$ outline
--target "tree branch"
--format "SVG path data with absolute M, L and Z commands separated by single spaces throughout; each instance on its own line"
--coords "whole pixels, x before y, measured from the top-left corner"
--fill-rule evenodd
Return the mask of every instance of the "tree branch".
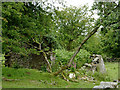
M 61 72 L 66 69 L 70 67 L 72 62 L 77 54 L 80 50 L 81 48 L 84 44 L 91 36 L 95 34 L 100 26 L 100 24 L 98 24 L 94 29 L 94 30 L 90 32 L 86 38 L 82 41 L 78 48 L 69 61 L 68 65 L 64 66 L 58 71 L 53 74 L 56 76 Z

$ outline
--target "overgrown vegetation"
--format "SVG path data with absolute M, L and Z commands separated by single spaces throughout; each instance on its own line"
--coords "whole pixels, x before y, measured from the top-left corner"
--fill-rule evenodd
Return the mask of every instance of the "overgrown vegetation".
M 54 2 L 54 0 L 50 3 L 46 1 L 48 0 L 38 2 L 2 2 L 2 16 L 0 16 L 2 20 L 2 55 L 0 58 L 1 60 L 2 58 L 3 74 L 4 77 L 10 79 L 23 79 L 14 82 L 9 85 L 8 86 L 9 82 L 3 80 L 3 87 L 21 87 L 19 85 L 26 87 L 30 86 L 27 84 L 31 84 L 31 87 L 46 87 L 46 81 L 49 85 L 47 87 L 75 87 L 75 86 L 79 87 L 78 83 L 70 82 L 65 82 L 61 79 L 51 75 L 56 72 L 61 78 L 63 73 L 64 73 L 67 78 L 70 72 L 76 73 L 77 77 L 81 77 L 85 76 L 88 77 L 90 76 L 95 78 L 98 82 L 102 80 L 106 81 L 110 81 L 117 78 L 117 76 L 113 77 L 111 75 L 115 71 L 116 74 L 119 74 L 116 72 L 117 68 L 116 63 L 106 63 L 108 71 L 107 74 L 102 75 L 96 71 L 93 75 L 91 71 L 86 73 L 86 70 L 79 70 L 85 63 L 91 63 L 92 59 L 89 58 L 93 54 L 99 54 L 103 56 L 104 60 L 108 58 L 119 58 L 120 51 L 120 15 L 119 17 L 120 11 L 120 1 L 116 2 L 95 2 L 93 5 L 91 11 L 86 5 L 79 7 L 69 7 L 65 6 L 65 2 L 58 1 Z M 83 82 L 79 81 L 83 86 L 80 86 L 81 87 L 85 86 L 90 88 L 94 85 L 91 83 L 87 86 Z M 57 2 L 64 7 L 60 9 L 54 5 Z M 94 18 L 94 12 L 96 9 L 99 17 L 98 19 Z M 38 81 L 42 79 L 42 77 L 45 81 Z M 45 73 L 47 72 L 52 72 L 52 74 Z M 53 81 L 58 82 L 54 84 L 53 85 Z M 25 84 L 28 79 L 29 83 Z M 34 70 L 30 69 L 37 69 L 40 71 Z M 80 73 L 78 75 L 76 71 Z M 36 81 L 30 81 L 34 79 Z M 32 82 L 35 82 L 33 86 Z M 51 78 L 53 79 L 48 79 L 48 77 Z M 66 70 L 63 72 L 61 71 Z M 74 78 L 77 79 L 79 78 Z M 59 81 L 56 80 L 61 80 Z
M 74 53 L 74 52 L 67 51 L 63 49 L 64 50 L 58 49 L 55 50 L 56 56 L 56 62 L 55 60 L 56 66 L 54 66 L 54 69 L 58 70 L 58 68 L 63 66 L 66 65 L 68 64 L 66 63 L 68 63 L 70 58 L 71 58 Z M 84 63 L 89 63 L 93 60 L 90 59 L 90 55 L 91 55 L 88 51 L 84 50 L 81 49 L 80 51 L 75 58 L 72 64 L 72 68 L 74 65 L 76 69 L 77 67 L 77 69 L 84 65 Z

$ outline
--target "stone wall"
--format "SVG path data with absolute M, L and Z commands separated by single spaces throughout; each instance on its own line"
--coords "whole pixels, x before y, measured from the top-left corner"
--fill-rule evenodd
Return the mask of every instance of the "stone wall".
M 22 56 L 18 54 L 12 53 L 8 56 L 4 57 L 6 58 L 5 65 L 5 66 L 17 68 L 23 67 L 21 68 L 30 68 L 37 69 L 41 69 L 42 66 L 47 66 L 47 64 L 44 56 L 42 52 L 41 51 L 40 55 L 33 54 L 26 56 Z

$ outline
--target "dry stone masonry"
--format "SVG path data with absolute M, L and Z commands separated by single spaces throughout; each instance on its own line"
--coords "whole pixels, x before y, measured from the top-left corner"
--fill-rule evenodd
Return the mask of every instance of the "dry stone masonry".
M 94 56 L 90 56 L 93 58 L 92 63 L 88 64 L 89 63 L 85 63 L 83 67 L 80 68 L 83 69 L 88 68 L 88 69 L 93 71 L 94 74 L 94 71 L 98 71 L 102 73 L 106 73 L 106 70 L 103 59 L 101 55 L 92 55 Z

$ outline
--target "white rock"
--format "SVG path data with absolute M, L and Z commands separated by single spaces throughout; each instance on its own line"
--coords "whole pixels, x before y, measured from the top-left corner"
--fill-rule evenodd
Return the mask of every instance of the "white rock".
M 104 88 L 101 86 L 95 86 L 92 88 Z
M 74 73 L 70 73 L 69 76 L 69 78 L 75 78 L 75 74 Z
M 83 66 L 83 68 L 86 68 L 86 66 Z
M 84 65 L 89 67 L 93 67 L 91 66 L 93 65 L 86 63 Z
M 104 81 L 100 82 L 100 85 L 99 86 L 95 86 L 92 88 L 104 88 L 102 89 L 107 88 L 118 88 L 118 83 L 114 82 L 102 82 Z
M 96 57 L 93 61 L 93 62 L 97 62 L 99 59 L 99 57 Z
M 104 81 L 100 82 L 100 85 L 104 87 L 105 88 L 110 87 L 108 88 L 113 88 L 117 87 L 117 84 L 119 83 L 113 82 L 102 82 Z
M 81 70 L 85 70 L 85 68 L 81 67 Z
M 81 74 L 77 71 L 74 73 L 79 74 Z

